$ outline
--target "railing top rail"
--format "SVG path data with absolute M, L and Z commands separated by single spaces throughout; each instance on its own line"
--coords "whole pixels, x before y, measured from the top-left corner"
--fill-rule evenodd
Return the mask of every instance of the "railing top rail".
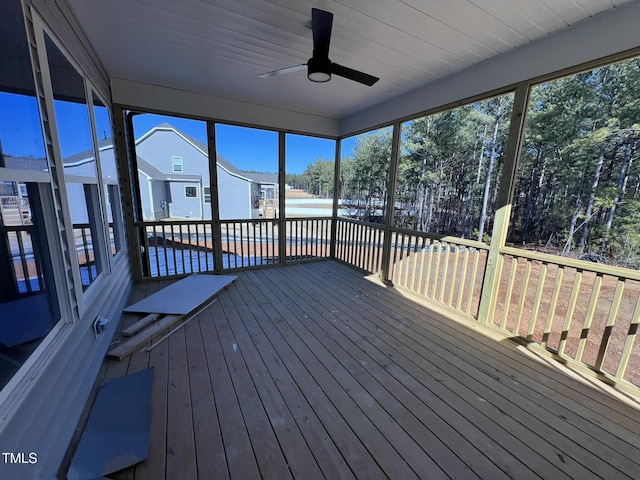
M 302 217 L 286 217 L 285 221 L 298 221 L 323 220 L 332 220 L 332 216 L 304 216 Z
M 633 280 L 640 281 L 640 271 L 580 260 L 549 254 L 524 250 L 512 247 L 503 247 L 499 250 L 501 254 L 509 255 L 515 257 L 520 257 L 538 261 L 549 264 L 555 264 L 566 267 L 571 267 L 581 271 L 587 271 L 601 274 L 615 276 L 627 280 Z
M 485 243 L 469 239 L 445 235 L 441 235 L 432 233 L 394 227 L 390 227 L 390 231 L 393 233 L 399 233 L 407 235 L 411 235 L 438 241 L 443 242 L 456 244 L 485 250 L 489 250 L 489 245 L 485 244 Z
M 344 217 L 338 217 L 338 220 L 348 223 L 351 223 L 366 226 L 373 228 L 382 229 L 380 230 L 384 229 L 384 225 L 376 223 L 364 221 L 364 220 L 355 219 Z
M 206 225 L 211 224 L 211 220 L 172 220 L 168 221 L 141 221 L 133 222 L 133 226 L 136 227 L 157 226 L 168 225 Z

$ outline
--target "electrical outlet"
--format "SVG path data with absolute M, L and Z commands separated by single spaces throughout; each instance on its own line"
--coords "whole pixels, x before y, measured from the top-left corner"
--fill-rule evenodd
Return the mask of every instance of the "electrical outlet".
M 94 321 L 93 326 L 94 333 L 96 337 L 101 334 L 105 331 L 110 320 L 104 317 L 99 317 Z

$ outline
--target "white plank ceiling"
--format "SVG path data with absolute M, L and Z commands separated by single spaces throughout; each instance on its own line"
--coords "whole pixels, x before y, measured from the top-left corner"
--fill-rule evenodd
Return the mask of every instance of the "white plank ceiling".
M 626 0 L 259 0 L 64 0 L 69 4 L 110 76 L 305 113 L 340 119 L 424 85 L 569 27 L 579 22 L 624 4 Z M 382 79 L 371 88 L 336 76 L 327 84 L 315 84 L 307 80 L 305 71 L 268 79 L 257 78 L 260 73 L 306 62 L 312 53 L 311 7 L 331 11 L 334 15 L 330 55 L 332 61 L 378 76 Z

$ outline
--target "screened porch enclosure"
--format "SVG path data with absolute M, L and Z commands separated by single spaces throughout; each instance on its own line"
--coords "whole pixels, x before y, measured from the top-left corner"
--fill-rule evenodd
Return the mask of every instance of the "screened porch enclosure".
M 328 165 L 333 185 L 333 215 L 313 215 L 295 217 L 287 215 L 287 181 L 304 187 L 309 165 L 302 175 L 287 177 L 287 132 L 270 132 L 278 137 L 277 165 L 279 203 L 275 218 L 221 218 L 227 196 L 215 194 L 221 170 L 214 134 L 199 149 L 218 163 L 209 162 L 211 220 L 143 220 L 141 210 L 128 210 L 130 245 L 134 270 L 138 279 L 169 278 L 195 273 L 250 269 L 333 259 L 378 276 L 382 281 L 427 300 L 455 315 L 508 333 L 520 341 L 542 347 L 551 357 L 581 365 L 607 382 L 635 391 L 640 382 L 640 346 L 635 343 L 640 314 L 640 275 L 636 269 L 616 266 L 619 249 L 605 249 L 600 240 L 580 244 L 580 252 L 597 243 L 611 255 L 608 263 L 594 262 L 558 249 L 555 253 L 545 252 L 545 245 L 533 242 L 517 249 L 511 238 L 526 234 L 532 219 L 519 220 L 523 196 L 514 199 L 514 192 L 522 190 L 523 170 L 530 147 L 530 137 L 541 100 L 530 97 L 537 87 L 527 83 L 499 96 L 439 112 L 335 142 L 335 161 Z M 579 228 L 572 224 L 567 245 L 578 245 L 579 229 L 593 223 L 592 232 L 598 232 L 595 213 L 579 213 L 583 221 Z M 443 157 L 449 150 L 462 177 L 446 177 Z M 310 185 L 322 181 L 318 173 L 324 161 L 315 160 L 315 180 L 306 182 L 310 202 L 320 201 Z M 628 228 L 627 217 L 620 213 L 611 232 Z M 483 132 L 485 140 L 465 140 L 463 132 Z M 140 191 L 131 189 L 129 205 L 141 205 Z M 451 141 L 450 125 L 461 128 L 459 143 Z M 431 157 L 442 173 L 439 179 L 429 172 Z M 209 120 L 206 131 L 215 132 L 219 125 Z M 467 168 L 464 157 L 456 148 L 471 155 Z M 475 146 L 475 150 L 464 150 L 464 140 Z M 118 119 L 132 117 L 120 109 Z M 623 194 L 629 196 L 629 191 L 618 190 L 620 205 Z M 597 185 L 592 185 L 591 197 L 597 196 Z M 630 175 L 627 166 L 619 175 Z M 118 122 L 119 129 L 133 130 Z

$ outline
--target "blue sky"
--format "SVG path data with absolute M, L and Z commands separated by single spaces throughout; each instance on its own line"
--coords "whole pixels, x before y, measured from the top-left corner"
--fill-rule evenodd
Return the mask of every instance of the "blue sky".
M 32 156 L 41 158 L 45 156 L 36 100 L 32 97 L 0 92 L 0 140 L 5 154 L 16 156 Z M 276 172 L 278 164 L 278 132 L 221 124 L 216 124 L 216 142 L 218 152 L 242 170 Z M 63 157 L 90 149 L 89 121 L 85 105 L 68 102 L 56 101 L 55 107 Z M 313 163 L 317 158 L 334 159 L 335 144 L 333 140 L 293 134 L 286 134 L 286 173 L 302 173 L 308 164 Z M 165 121 L 206 144 L 206 122 L 152 114 L 142 114 L 134 117 L 135 136 L 139 137 L 158 124 Z M 96 107 L 94 111 L 98 140 L 111 135 L 108 113 L 106 107 Z M 351 155 L 355 142 L 355 136 L 342 141 L 342 155 Z

